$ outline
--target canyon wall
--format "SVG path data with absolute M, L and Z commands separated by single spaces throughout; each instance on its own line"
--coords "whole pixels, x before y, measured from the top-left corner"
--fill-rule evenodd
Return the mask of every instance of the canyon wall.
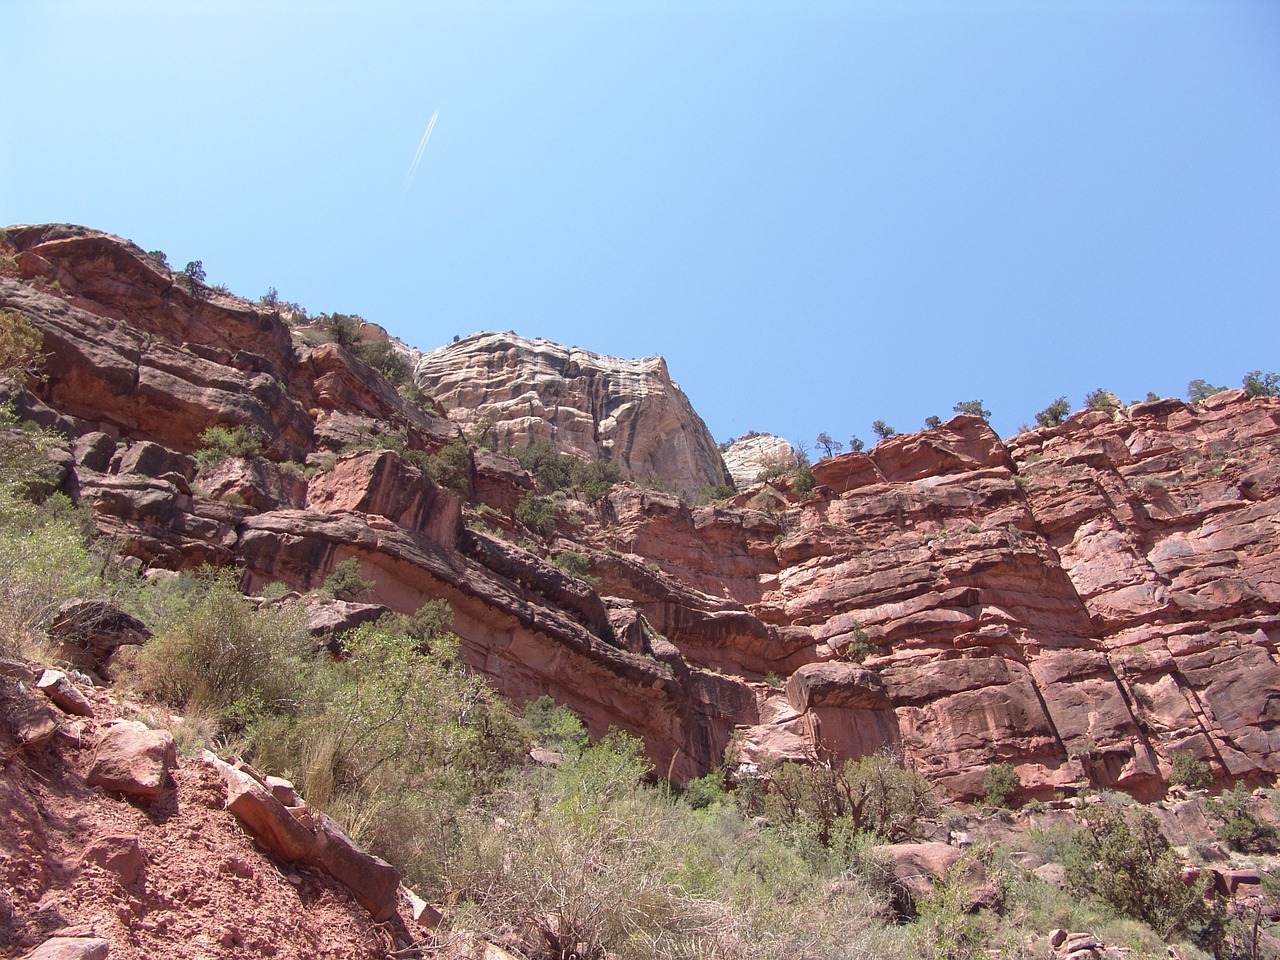
M 1031 795 L 1109 785 L 1146 797 L 1163 793 L 1175 750 L 1206 759 L 1220 780 L 1272 780 L 1280 705 L 1280 500 L 1280 402 L 1227 391 L 1193 406 L 1174 399 L 1074 415 L 1063 424 L 1003 440 L 972 416 L 814 464 L 817 489 L 800 498 L 783 478 L 709 507 L 626 482 L 593 503 L 569 493 L 550 530 L 526 530 L 515 515 L 535 481 L 509 458 L 474 448 L 449 490 L 430 479 L 429 461 L 490 410 L 501 443 L 546 438 L 569 453 L 612 461 L 687 491 L 728 481 L 716 447 L 659 360 L 619 361 L 509 335 L 481 335 L 422 356 L 417 383 L 446 409 L 407 401 L 353 353 L 335 344 L 303 345 L 271 310 L 191 283 L 122 239 L 81 227 L 10 227 L 4 251 L 19 275 L 0 275 L 0 308 L 22 313 L 44 334 L 45 371 L 11 396 L 19 411 L 65 436 L 53 459 L 64 491 L 93 506 L 97 524 L 140 567 L 190 569 L 206 562 L 238 568 L 249 592 L 275 580 L 300 590 L 317 587 L 340 560 L 355 558 L 380 604 L 406 612 L 435 597 L 450 601 L 467 660 L 517 701 L 547 693 L 579 711 L 597 736 L 614 724 L 641 737 L 660 771 L 682 781 L 716 767 L 730 746 L 738 763 L 892 752 L 955 795 L 974 796 L 990 763 L 1013 763 Z M 251 427 L 262 440 L 262 456 L 200 465 L 192 456 L 210 425 Z M 588 564 L 589 580 L 560 569 L 569 553 Z

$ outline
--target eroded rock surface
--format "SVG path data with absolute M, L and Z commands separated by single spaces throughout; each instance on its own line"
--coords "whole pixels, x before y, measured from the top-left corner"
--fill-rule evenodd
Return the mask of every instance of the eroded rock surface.
M 347 558 L 374 584 L 370 602 L 403 613 L 439 597 L 449 601 L 467 661 L 518 702 L 546 693 L 578 710 L 596 736 L 614 724 L 642 738 L 658 769 L 682 781 L 717 766 L 732 738 L 743 760 L 844 758 L 887 749 L 956 795 L 975 796 L 991 763 L 1012 763 L 1030 796 L 1104 785 L 1151 797 L 1164 792 L 1175 750 L 1207 760 L 1219 780 L 1272 780 L 1280 744 L 1280 402 L 1227 391 L 1194 406 L 1170 399 L 1111 413 L 1089 412 L 1004 442 L 972 415 L 814 464 L 815 492 L 801 497 L 777 480 L 734 505 L 692 507 L 677 496 L 626 482 L 600 500 L 564 500 L 550 530 L 529 531 L 516 516 L 535 481 L 508 457 L 475 449 L 453 464 L 448 490 L 433 456 L 492 411 L 498 446 L 539 439 L 690 491 L 729 480 L 714 444 L 659 360 L 619 361 L 511 335 L 480 335 L 422 356 L 417 377 L 458 423 L 439 418 L 431 399 L 411 405 L 354 354 L 338 345 L 294 345 L 283 322 L 264 308 L 191 286 L 124 240 L 78 227 L 11 228 L 7 240 L 23 276 L 0 278 L 0 308 L 22 311 L 45 336 L 49 375 L 14 405 L 67 436 L 57 462 L 63 490 L 94 508 L 97 525 L 142 565 L 178 570 L 210 563 L 240 569 L 247 591 L 275 582 L 311 590 Z M 254 428 L 264 455 L 211 463 L 193 458 L 201 431 L 213 424 Z M 41 704 L 12 733 L 21 741 L 51 737 L 54 724 Z M 114 640 L 85 640 L 86 665 L 100 670 Z
M 693 494 L 704 487 L 730 482 L 713 438 L 659 356 L 627 361 L 508 333 L 480 333 L 421 356 L 414 374 L 421 389 L 441 402 L 455 422 L 471 427 L 490 417 L 498 448 L 525 445 L 538 440 L 551 440 L 557 448 L 588 460 L 609 459 L 636 480 L 651 476 L 674 488 Z

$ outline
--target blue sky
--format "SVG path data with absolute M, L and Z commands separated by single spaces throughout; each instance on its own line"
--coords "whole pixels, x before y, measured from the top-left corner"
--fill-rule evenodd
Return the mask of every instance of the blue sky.
M 875 418 L 909 431 L 961 400 L 983 399 L 1004 436 L 1062 393 L 1075 405 L 1099 385 L 1127 399 L 1181 394 L 1192 377 L 1235 386 L 1247 370 L 1280 368 L 1280 2 L 1084 2 L 537 2 L 82 2 L 11 0 L 4 7 L 9 76 L 0 149 L 0 222 L 74 221 L 123 235 L 179 264 L 201 258 L 211 280 L 252 298 L 271 288 L 313 310 L 357 312 L 424 350 L 479 330 L 511 330 L 622 357 L 662 354 L 718 440 L 758 429 L 810 444 L 819 431 L 869 440 Z M 408 188 L 405 176 L 433 111 L 439 118 Z

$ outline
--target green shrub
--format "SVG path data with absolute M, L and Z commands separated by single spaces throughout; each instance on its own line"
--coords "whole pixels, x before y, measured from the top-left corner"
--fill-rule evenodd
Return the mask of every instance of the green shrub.
M 1212 782 L 1211 766 L 1206 762 L 1198 759 L 1191 753 L 1186 751 L 1174 751 L 1171 756 L 1172 771 L 1169 779 L 1170 784 L 1192 788 L 1204 788 L 1209 786 Z
M 573 484 L 581 490 L 585 498 L 590 502 L 596 502 L 607 497 L 613 486 L 624 480 L 624 475 L 620 467 L 611 461 L 599 460 L 585 463 L 577 461 L 573 470 Z
M 253 609 L 226 577 L 216 576 L 200 584 L 190 605 L 178 611 L 138 653 L 131 665 L 131 681 L 141 694 L 180 709 L 204 708 L 219 711 L 223 728 L 241 730 L 263 714 L 289 708 L 299 694 L 300 657 L 310 649 L 301 612 L 291 608 Z
M 1070 412 L 1070 406 L 1065 396 L 1060 396 L 1055 401 L 1039 412 L 1035 414 L 1035 420 L 1038 427 L 1050 427 L 1062 424 Z
M 193 287 L 203 284 L 206 279 L 206 273 L 201 260 L 195 260 L 187 263 L 183 269 L 183 273 L 191 283 Z
M 560 513 L 557 502 L 553 498 L 534 494 L 527 494 L 519 503 L 515 511 L 515 519 L 528 529 L 541 536 L 548 536 L 553 532 Z
M 1021 790 L 1023 785 L 1019 776 L 1014 767 L 1007 763 L 999 763 L 989 766 L 983 780 L 983 796 L 986 803 L 997 808 L 1007 808 L 1011 799 Z
M 524 447 L 512 450 L 510 455 L 527 471 L 533 476 L 542 492 L 550 492 L 569 489 L 573 484 L 575 475 L 580 463 L 576 457 L 557 452 L 549 441 L 539 440 Z
M 1079 893 L 1090 894 L 1125 916 L 1143 921 L 1164 938 L 1191 931 L 1209 915 L 1203 897 L 1203 885 L 1183 883 L 1182 862 L 1160 830 L 1159 820 L 1143 809 L 1111 809 L 1099 804 L 1084 811 L 1085 828 L 1074 832 L 1060 855 L 1071 887 Z
M 456 437 L 433 454 L 418 450 L 403 450 L 403 456 L 436 483 L 466 498 L 471 495 L 472 447 L 463 437 Z
M 408 382 L 412 371 L 409 361 L 397 350 L 390 340 L 378 340 L 354 346 L 354 352 L 370 366 L 379 372 L 394 387 Z
M 1189 400 L 1194 403 L 1201 401 L 1215 394 L 1223 391 L 1227 389 L 1226 387 L 1215 386 L 1203 379 L 1194 379 L 1189 382 L 1187 388 L 1187 395 Z
M 555 555 L 552 560 L 553 564 L 568 573 L 592 586 L 599 585 L 599 579 L 591 575 L 591 561 L 587 556 L 575 551 L 564 551 Z
M 261 454 L 262 444 L 262 434 L 255 428 L 239 425 L 232 427 L 216 425 L 208 428 L 200 434 L 199 445 L 192 455 L 194 460 L 202 467 L 210 467 L 230 458 L 254 459 Z
M 684 802 L 694 810 L 701 810 L 723 801 L 727 794 L 727 790 L 723 771 L 715 770 L 688 783 L 683 796 Z
M 355 315 L 348 315 L 335 312 L 330 314 L 320 314 L 316 318 L 332 341 L 344 347 L 353 347 L 359 339 L 362 319 Z
M 15 376 L 37 371 L 42 359 L 40 351 L 43 344 L 43 335 L 24 314 L 8 310 L 0 310 L 0 375 Z
M 897 435 L 897 431 L 883 420 L 875 420 L 872 425 L 872 430 L 881 441 Z
M 935 415 L 929 415 L 924 422 L 925 429 L 934 429 L 939 427 L 943 424 L 941 418 Z
M 1280 375 L 1273 372 L 1264 373 L 1259 369 L 1246 374 L 1242 381 L 1242 385 L 1249 397 L 1280 397 Z
M 813 491 L 817 482 L 815 474 L 807 460 L 802 460 L 798 465 L 795 471 L 791 487 L 793 493 L 798 496 L 806 496 Z
M 769 772 L 769 790 L 765 798 L 765 811 L 772 821 L 792 832 L 810 833 L 822 848 L 849 842 L 859 833 L 873 833 L 887 842 L 898 842 L 923 837 L 928 819 L 937 815 L 938 805 L 930 786 L 920 775 L 905 769 L 880 754 L 838 764 L 824 762 L 812 765 L 784 763 Z
M 985 421 L 989 421 L 992 412 L 984 407 L 982 400 L 972 400 L 959 402 L 953 406 L 953 411 L 959 414 L 971 415 L 980 417 Z
M 707 485 L 700 490 L 696 499 L 697 505 L 706 505 L 731 498 L 737 494 L 734 487 L 730 485 Z
M 1098 388 L 1086 394 L 1084 400 L 1084 404 L 1086 408 L 1107 413 L 1113 412 L 1117 407 L 1116 396 L 1102 388 Z
M 1250 853 L 1263 853 L 1274 852 L 1279 845 L 1275 828 L 1259 819 L 1250 808 L 1250 794 L 1243 784 L 1238 784 L 1235 788 L 1208 802 L 1207 811 L 1221 823 L 1218 837 L 1235 851 Z
M 566 756 L 577 757 L 589 744 L 587 731 L 581 720 L 568 708 L 558 703 L 549 696 L 544 694 L 525 704 L 524 717 L 532 732 L 534 740 L 543 747 L 560 752 Z
M 362 602 L 370 597 L 376 581 L 363 579 L 360 575 L 360 566 L 356 557 L 350 557 L 336 564 L 331 574 L 325 580 L 321 588 L 322 593 L 337 600 Z

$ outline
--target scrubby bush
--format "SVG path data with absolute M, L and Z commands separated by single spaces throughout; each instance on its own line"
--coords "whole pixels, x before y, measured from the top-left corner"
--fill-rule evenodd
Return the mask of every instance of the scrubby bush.
M 783 763 L 770 771 L 764 809 L 771 820 L 794 834 L 806 834 L 822 847 L 849 844 L 858 834 L 871 833 L 890 843 L 921 838 L 929 820 L 937 814 L 938 806 L 931 788 L 921 775 L 905 769 L 881 754 L 838 763 L 826 762 L 812 764 Z
M 959 402 L 953 406 L 953 411 L 959 414 L 971 415 L 981 417 L 984 421 L 988 421 L 991 415 L 991 411 L 985 408 L 981 400 L 973 400 Z
M 1227 388 L 1214 385 L 1203 379 L 1196 379 L 1189 381 L 1187 388 L 1187 397 L 1193 403 L 1201 401 L 1217 393 L 1221 392 Z
M 588 746 L 589 740 L 586 728 L 580 719 L 568 708 L 558 703 L 545 693 L 526 704 L 523 717 L 531 730 L 534 741 L 541 746 L 575 758 Z
M 591 560 L 585 555 L 576 551 L 562 551 L 551 558 L 554 565 L 568 573 L 592 586 L 598 585 L 599 579 L 591 575 Z
M 412 371 L 408 360 L 397 350 L 390 340 L 378 340 L 359 344 L 353 348 L 358 356 L 381 374 L 392 386 L 398 386 L 408 381 Z
M 309 648 L 300 611 L 285 608 L 253 609 L 226 576 L 210 574 L 196 587 L 192 601 L 173 615 L 132 660 L 131 680 L 140 693 L 179 709 L 200 708 L 221 711 L 225 728 L 242 728 L 263 714 L 289 708 L 299 694 L 300 658 Z
M 1212 775 L 1210 766 L 1207 762 L 1197 759 L 1192 753 L 1185 751 L 1174 751 L 1171 757 L 1172 770 L 1169 784 L 1191 788 L 1201 788 L 1208 787 L 1212 782 Z
M 872 425 L 872 429 L 878 438 L 882 440 L 887 439 L 896 435 L 897 431 L 883 420 L 875 420 Z
M 334 312 L 330 314 L 320 314 L 317 318 L 332 341 L 344 347 L 353 347 L 359 339 L 361 325 L 363 321 L 361 317 Z
M 791 487 L 792 492 L 798 496 L 806 496 L 812 492 L 817 482 L 813 469 L 806 458 L 798 458 L 799 461 L 795 470 Z
M 1280 397 L 1280 375 L 1273 372 L 1264 373 L 1259 369 L 1246 374 L 1242 381 L 1242 385 L 1249 397 Z
M 516 520 L 533 532 L 541 536 L 548 536 L 553 532 L 560 513 L 559 506 L 554 498 L 529 493 L 518 504 L 515 511 Z
M 941 418 L 935 415 L 931 415 L 925 418 L 924 425 L 926 429 L 934 429 L 941 426 L 942 422 Z
M 1188 884 L 1182 878 L 1182 861 L 1161 832 L 1158 819 L 1143 809 L 1113 809 L 1100 805 L 1084 810 L 1085 829 L 1075 831 L 1061 853 L 1069 885 L 1079 893 L 1092 895 L 1123 915 L 1142 921 L 1166 938 L 1192 931 L 1207 918 L 1203 884 Z
M 1118 405 L 1115 395 L 1102 388 L 1098 388 L 1084 395 L 1084 404 L 1087 409 L 1110 413 L 1114 411 Z
M 0 310 L 0 376 L 18 376 L 36 371 L 40 367 L 43 335 L 23 314 L 14 311 Z
M 206 278 L 206 273 L 201 260 L 195 260 L 187 263 L 183 269 L 183 273 L 191 283 L 193 287 L 203 284 Z
M 987 804 L 999 808 L 1007 807 L 1011 798 L 1021 790 L 1023 785 L 1017 771 L 1010 763 L 997 763 L 988 767 L 983 780 L 983 797 Z
M 456 437 L 433 454 L 417 450 L 409 450 L 404 453 L 405 457 L 436 483 L 453 491 L 465 498 L 471 494 L 472 450 L 470 445 L 463 437 Z
M 337 600 L 350 601 L 364 601 L 369 597 L 375 585 L 374 581 L 361 578 L 359 561 L 352 556 L 336 564 L 331 574 L 325 580 L 321 589 L 322 593 Z
M 1273 852 L 1280 846 L 1275 828 L 1255 815 L 1250 806 L 1250 794 L 1243 784 L 1238 784 L 1235 788 L 1208 802 L 1207 811 L 1221 824 L 1218 834 L 1220 839 L 1233 849 L 1240 852 L 1255 853 Z
M 707 505 L 730 498 L 736 495 L 736 489 L 730 485 L 720 484 L 706 486 L 700 489 L 695 502 L 699 505 Z
M 611 461 L 598 460 L 590 462 L 577 462 L 573 472 L 573 484 L 580 489 L 586 500 L 594 503 L 607 497 L 613 486 L 623 481 L 624 475 L 620 467 Z
M 513 449 L 510 454 L 525 470 L 532 474 L 540 489 L 545 492 L 569 489 L 573 484 L 574 478 L 579 462 L 577 458 L 557 452 L 549 441 L 539 440 L 524 447 Z
M 1060 396 L 1055 401 L 1039 412 L 1035 414 L 1035 420 L 1038 427 L 1050 427 L 1062 424 L 1070 412 L 1070 406 L 1065 396 Z
M 260 455 L 262 448 L 262 437 L 260 432 L 254 428 L 241 425 L 231 426 L 214 425 L 204 430 L 199 436 L 199 445 L 193 454 L 193 459 L 202 467 L 212 466 L 230 458 L 252 459 Z

